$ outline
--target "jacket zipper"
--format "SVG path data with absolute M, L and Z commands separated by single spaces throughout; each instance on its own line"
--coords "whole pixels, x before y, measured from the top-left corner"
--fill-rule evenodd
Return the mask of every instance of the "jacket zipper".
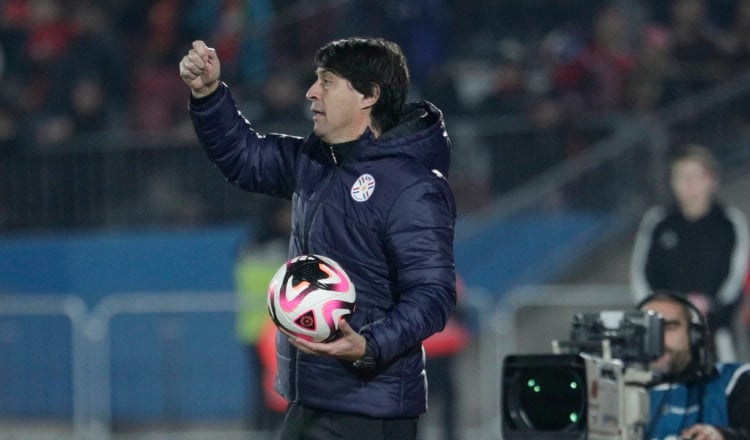
M 332 145 L 328 145 L 329 151 L 334 164 L 337 165 L 338 165 L 338 161 L 336 156 L 335 151 Z
M 306 225 L 303 235 L 304 239 L 304 248 L 306 253 L 311 253 L 309 241 L 312 226 L 316 219 L 322 203 L 320 198 L 313 210 L 310 221 Z M 300 351 L 295 349 L 294 376 L 294 380 L 295 384 L 294 389 L 294 395 L 293 402 L 299 401 L 299 371 Z M 336 160 L 332 147 L 328 147 L 331 148 L 331 158 L 335 166 L 334 166 L 333 171 L 328 180 L 325 187 L 321 193 L 323 193 L 326 189 L 332 185 L 338 171 L 338 168 Z
M 307 224 L 304 233 L 304 245 L 306 252 L 310 253 L 310 239 L 309 241 L 312 226 L 316 219 L 322 203 L 322 199 L 319 199 L 314 208 L 310 220 Z M 323 193 L 331 186 L 335 179 L 336 175 L 339 169 L 335 167 L 332 173 L 321 192 Z

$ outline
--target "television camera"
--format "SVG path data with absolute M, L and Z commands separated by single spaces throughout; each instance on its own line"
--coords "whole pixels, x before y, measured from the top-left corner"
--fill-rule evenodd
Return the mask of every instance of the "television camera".
M 649 402 L 646 386 L 654 380 L 647 364 L 663 354 L 663 321 L 661 316 L 651 311 L 603 311 L 575 314 L 571 322 L 570 341 L 552 341 L 553 354 L 508 355 L 504 360 L 502 382 L 502 433 L 505 440 L 587 439 L 596 440 L 641 440 L 648 422 Z

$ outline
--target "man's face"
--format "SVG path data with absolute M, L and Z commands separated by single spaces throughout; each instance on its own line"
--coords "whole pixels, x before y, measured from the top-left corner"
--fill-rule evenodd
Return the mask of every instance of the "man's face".
M 651 364 L 651 371 L 662 374 L 673 375 L 681 372 L 687 367 L 691 360 L 691 354 L 689 336 L 689 323 L 684 306 L 678 302 L 667 299 L 657 299 L 644 305 L 641 310 L 652 310 L 662 315 L 664 322 L 664 354 Z
M 688 159 L 684 159 L 676 162 L 672 165 L 671 174 L 671 187 L 674 194 L 680 207 L 685 210 L 694 210 L 709 206 L 713 197 L 717 184 L 714 175 L 702 164 L 697 161 Z
M 318 68 L 316 71 L 317 79 L 308 90 L 306 96 L 311 102 L 311 109 L 314 123 L 313 132 L 326 143 L 333 144 L 351 141 L 360 137 L 369 123 L 369 108 L 366 97 L 355 89 L 348 80 L 326 69 Z

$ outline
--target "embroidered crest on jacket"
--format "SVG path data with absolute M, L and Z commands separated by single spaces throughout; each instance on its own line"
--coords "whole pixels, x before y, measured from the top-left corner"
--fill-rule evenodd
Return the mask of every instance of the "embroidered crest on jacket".
M 373 193 L 375 188 L 375 180 L 372 175 L 368 174 L 363 174 L 359 176 L 353 185 L 350 192 L 351 196 L 355 201 L 359 202 L 363 202 L 369 199 Z

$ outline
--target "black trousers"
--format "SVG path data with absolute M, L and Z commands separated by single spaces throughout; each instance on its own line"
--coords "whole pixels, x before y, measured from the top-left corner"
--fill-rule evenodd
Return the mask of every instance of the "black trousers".
M 282 440 L 415 440 L 417 436 L 418 417 L 401 419 L 381 419 L 358 415 L 325 411 L 314 409 L 297 404 L 292 404 L 287 411 L 282 428 L 277 439 Z
M 439 427 L 441 431 L 443 440 L 455 440 L 459 438 L 457 434 L 458 403 L 458 397 L 456 393 L 456 387 L 454 371 L 456 355 L 435 357 L 427 359 L 427 368 L 429 383 L 429 406 L 430 410 L 438 408 L 439 414 Z

